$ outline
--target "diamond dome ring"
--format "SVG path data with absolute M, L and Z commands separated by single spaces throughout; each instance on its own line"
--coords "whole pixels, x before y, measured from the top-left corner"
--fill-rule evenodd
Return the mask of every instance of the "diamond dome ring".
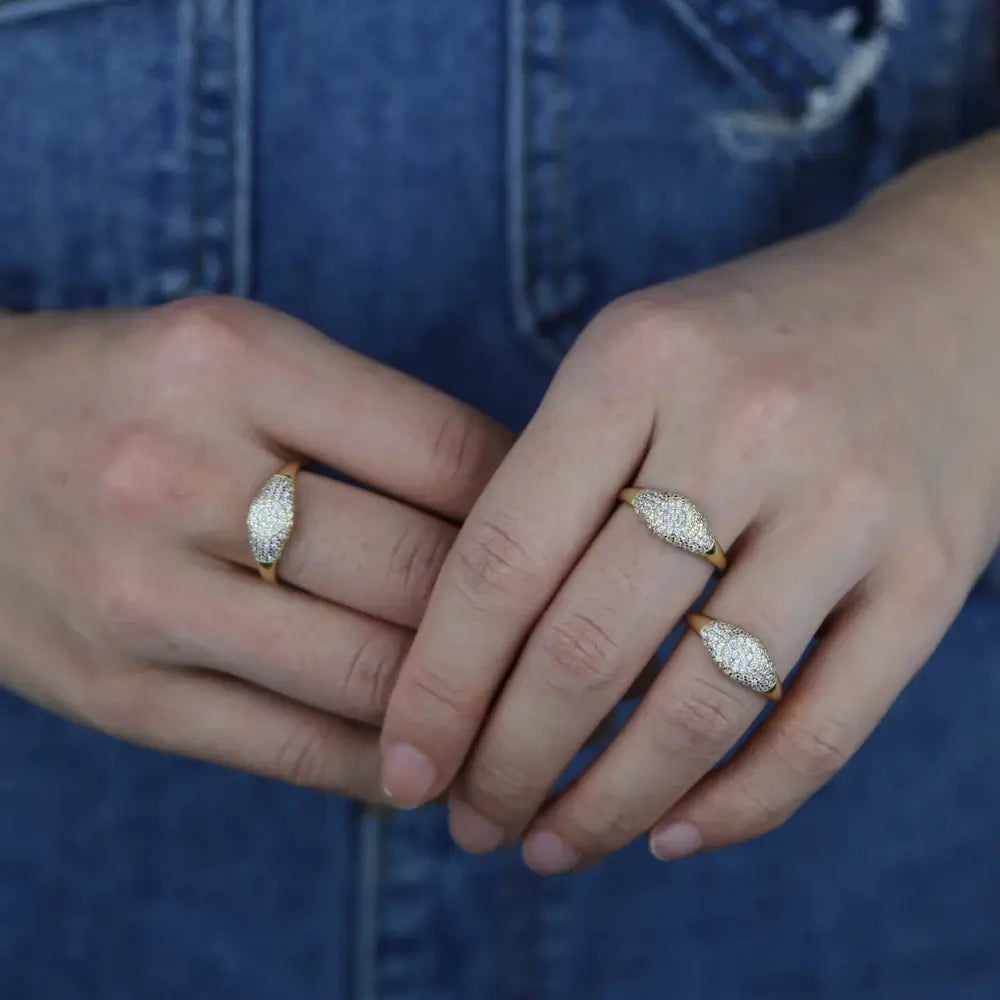
M 293 461 L 282 467 L 279 472 L 270 477 L 254 498 L 249 508 L 247 522 L 250 547 L 262 578 L 269 583 L 276 583 L 278 563 L 293 530 L 295 519 L 296 478 L 301 466 L 301 462 Z
M 727 562 L 725 553 L 712 532 L 705 517 L 692 501 L 679 494 L 648 489 L 632 487 L 621 491 L 619 498 L 622 502 L 630 504 L 652 533 L 666 543 L 703 558 L 721 573 L 725 570 Z
M 712 658 L 721 671 L 732 680 L 772 701 L 780 701 L 783 691 L 782 684 L 770 655 L 764 645 L 757 637 L 737 626 L 697 613 L 690 613 L 685 616 L 687 624 L 701 639 Z

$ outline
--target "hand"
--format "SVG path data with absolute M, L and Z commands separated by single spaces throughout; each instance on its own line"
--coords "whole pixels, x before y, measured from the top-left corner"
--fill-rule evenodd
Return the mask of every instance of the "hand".
M 510 444 L 507 432 L 464 405 L 339 346 L 285 315 L 236 300 L 192 300 L 151 311 L 0 316 L 0 682 L 56 712 L 140 744 L 360 798 L 381 800 L 376 724 L 455 529 Z M 293 455 L 319 461 L 398 500 L 303 471 L 298 477 L 298 521 L 279 569 L 287 586 L 268 586 L 256 574 L 246 536 L 246 510 L 259 487 Z
M 384 781 L 398 803 L 415 804 L 444 790 L 479 739 L 452 792 L 452 833 L 469 850 L 488 851 L 529 830 L 524 848 L 529 865 L 548 873 L 586 866 L 656 825 L 652 847 L 662 858 L 732 843 L 763 833 L 784 821 L 852 755 L 943 635 L 1000 536 L 1000 326 L 999 142 L 995 140 L 917 170 L 839 226 L 685 281 L 626 297 L 596 319 L 567 358 L 531 424 L 476 504 L 451 551 L 390 700 L 383 731 Z M 784 678 L 822 627 L 821 642 L 775 712 L 731 764 L 705 777 L 757 715 L 765 701 L 717 671 L 697 635 L 686 635 L 617 739 L 585 774 L 535 818 L 561 771 L 706 585 L 710 569 L 704 561 L 657 541 L 616 494 L 630 484 L 676 491 L 697 501 L 731 558 L 729 566 L 704 613 L 741 626 L 763 639 Z

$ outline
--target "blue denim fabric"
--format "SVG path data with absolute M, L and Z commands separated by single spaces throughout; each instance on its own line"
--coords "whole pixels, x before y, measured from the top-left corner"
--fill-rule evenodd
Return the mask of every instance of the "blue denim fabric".
M 822 0 L 513 0 L 473 3 L 444 0 L 0 0 L 0 307 L 26 309 L 149 304 L 205 291 L 249 295 L 295 314 L 364 352 L 404 368 L 520 427 L 530 415 L 560 358 L 589 317 L 618 294 L 702 268 L 841 216 L 881 179 L 1000 121 L 999 14 L 995 0 L 917 0 L 850 5 Z M 540 881 L 510 853 L 473 861 L 451 847 L 438 809 L 385 818 L 340 801 L 124 746 L 0 696 L 0 996 L 5 1000 L 157 1000 L 176 997 L 395 1000 L 636 1000 L 640 998 L 992 1000 L 1000 994 L 1000 854 L 996 851 L 1000 618 L 996 594 L 981 585 L 935 656 L 856 759 L 781 831 L 750 845 L 672 866 L 657 866 L 639 843 L 584 876 Z

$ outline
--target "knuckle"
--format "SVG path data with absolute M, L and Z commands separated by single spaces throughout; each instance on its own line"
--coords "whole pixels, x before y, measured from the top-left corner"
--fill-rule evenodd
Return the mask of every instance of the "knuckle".
M 390 586 L 398 587 L 405 596 L 408 604 L 419 615 L 425 610 L 444 561 L 454 539 L 453 532 L 443 529 L 432 529 L 425 525 L 409 527 L 402 533 L 394 546 L 390 556 L 388 572 Z
M 338 760 L 338 747 L 334 732 L 321 722 L 303 724 L 291 732 L 280 744 L 275 755 L 273 766 L 273 777 L 295 786 L 312 789 L 324 789 L 329 783 L 331 761 Z
M 828 717 L 800 721 L 789 718 L 775 728 L 772 752 L 790 772 L 803 778 L 817 786 L 824 784 L 840 771 L 848 760 L 853 739 L 851 730 L 847 725 Z
M 454 404 L 441 422 L 431 448 L 431 470 L 434 481 L 439 484 L 447 484 L 463 497 L 475 495 L 492 469 L 490 461 L 490 442 L 493 425 L 489 418 L 470 407 Z
M 376 723 L 382 721 L 403 655 L 403 642 L 400 636 L 388 631 L 373 630 L 359 644 L 347 663 L 343 679 L 344 699 L 360 721 Z
M 550 663 L 549 681 L 560 690 L 570 689 L 590 694 L 605 693 L 619 681 L 622 647 L 609 628 L 591 616 L 580 612 L 573 612 L 553 622 L 542 639 L 542 646 Z
M 723 807 L 728 820 L 725 826 L 731 843 L 749 840 L 777 830 L 788 820 L 794 810 L 792 806 L 776 798 L 770 790 L 759 787 L 757 783 L 747 780 L 743 780 L 730 790 L 730 797 Z
M 519 765 L 515 757 L 509 753 L 495 750 L 488 752 L 481 752 L 474 761 L 465 782 L 466 795 L 470 804 L 503 825 L 525 821 L 533 814 L 544 791 L 539 789 L 529 770 Z
M 958 587 L 964 583 L 969 574 L 959 553 L 959 546 L 943 525 L 934 529 L 914 530 L 907 538 L 906 548 L 899 582 L 905 592 L 920 608 L 939 609 L 946 604 L 944 595 L 954 593 Z
M 586 856 L 593 857 L 616 850 L 633 840 L 641 831 L 636 828 L 634 802 L 631 806 L 611 791 L 591 790 L 588 795 L 586 801 L 577 803 L 560 820 L 566 839 L 573 844 Z
M 469 523 L 456 542 L 455 554 L 459 584 L 474 607 L 483 610 L 491 610 L 497 605 L 505 605 L 513 598 L 533 593 L 542 574 L 525 547 L 506 527 L 494 520 L 483 520 Z
M 662 370 L 661 364 L 673 366 L 704 354 L 712 338 L 712 323 L 696 303 L 690 302 L 684 296 L 658 288 L 637 291 L 621 297 L 604 308 L 589 326 L 582 339 L 603 354 L 607 364 L 627 374 L 655 371 L 658 379 Z
M 459 686 L 442 671 L 424 667 L 408 679 L 407 700 L 417 708 L 412 717 L 420 721 L 421 728 L 432 727 L 455 736 L 464 731 L 476 707 L 470 701 L 468 692 Z
M 669 312 L 655 295 L 647 290 L 640 290 L 620 297 L 604 307 L 594 320 L 588 331 L 589 336 L 612 336 L 621 341 L 662 337 L 670 321 Z
M 660 708 L 664 736 L 673 748 L 677 747 L 698 759 L 706 758 L 715 760 L 728 751 L 744 727 L 743 719 L 745 708 L 736 696 L 711 680 L 700 678 L 689 681 L 681 696 L 665 701 Z
M 891 487 L 885 476 L 874 464 L 857 459 L 852 462 L 837 463 L 837 475 L 826 482 L 822 497 L 823 509 L 835 512 L 840 519 L 849 519 L 853 530 L 878 529 L 890 523 L 894 505 Z
M 176 392 L 178 387 L 194 381 L 200 384 L 208 376 L 216 383 L 220 376 L 245 369 L 249 353 L 248 348 L 254 344 L 252 325 L 248 321 L 249 304 L 233 298 L 218 296 L 186 299 L 163 306 L 156 313 L 148 333 L 148 340 L 154 356 L 151 369 L 164 391 Z

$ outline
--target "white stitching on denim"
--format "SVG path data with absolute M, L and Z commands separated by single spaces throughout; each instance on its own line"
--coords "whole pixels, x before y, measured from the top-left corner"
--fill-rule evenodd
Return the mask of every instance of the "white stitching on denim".
M 237 0 L 234 15 L 234 83 L 232 139 L 233 145 L 233 165 L 232 294 L 248 297 L 251 292 L 252 268 L 253 153 L 254 137 L 254 40 L 255 0 Z
M 785 137 L 807 138 L 828 130 L 839 122 L 880 72 L 889 54 L 890 31 L 906 23 L 908 13 L 906 0 L 880 0 L 877 28 L 869 37 L 854 43 L 852 50 L 840 67 L 834 80 L 827 86 L 814 89 L 808 96 L 808 105 L 804 114 L 794 119 L 780 113 L 747 111 L 729 112 L 716 116 L 713 126 L 720 143 L 735 158 L 751 162 L 767 158 L 773 151 L 764 140 Z M 837 35 L 848 37 L 857 25 L 857 11 L 849 7 L 835 12 L 826 22 L 826 27 Z
M 533 334 L 537 321 L 527 290 L 526 213 L 526 199 L 524 170 L 525 150 L 524 123 L 525 116 L 524 51 L 523 41 L 525 16 L 523 0 L 511 0 L 508 9 L 507 124 L 506 181 L 508 262 L 512 306 L 517 329 L 526 338 Z

